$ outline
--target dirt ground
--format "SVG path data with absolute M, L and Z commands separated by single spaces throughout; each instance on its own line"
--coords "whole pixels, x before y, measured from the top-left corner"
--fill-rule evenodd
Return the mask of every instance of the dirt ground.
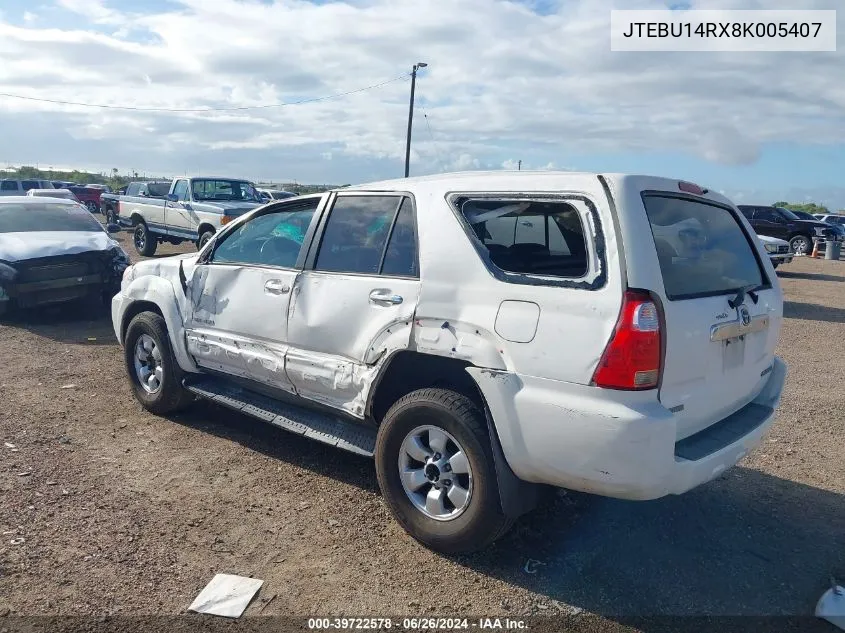
M 391 518 L 379 492 L 372 462 L 201 402 L 187 412 L 166 420 L 143 411 L 131 395 L 109 317 L 94 320 L 66 309 L 0 323 L 0 491 L 0 615 L 62 615 L 181 614 L 215 573 L 225 572 L 264 578 L 264 587 L 245 615 L 500 615 L 596 613 L 610 629 L 636 615 L 810 614 L 832 575 L 845 580 L 845 388 L 845 263 L 800 259 L 780 269 L 787 302 L 779 352 L 789 365 L 789 378 L 776 425 L 757 451 L 717 480 L 686 495 L 649 502 L 625 502 L 560 492 L 485 553 L 449 558 L 428 551 L 407 536 Z M 160 255 L 183 252 L 191 247 L 166 247 Z M 133 258 L 128 234 L 119 234 Z

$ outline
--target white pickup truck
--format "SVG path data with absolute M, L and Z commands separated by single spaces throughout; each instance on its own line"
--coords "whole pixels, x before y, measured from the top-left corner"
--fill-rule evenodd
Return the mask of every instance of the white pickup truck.
M 783 297 L 772 263 L 741 212 L 722 195 L 687 182 L 642 176 L 496 171 L 388 181 L 273 202 L 232 222 L 197 254 L 142 261 L 128 268 L 112 304 L 113 323 L 136 399 L 149 410 L 162 415 L 202 398 L 342 449 L 373 457 L 383 498 L 405 530 L 428 546 L 446 552 L 474 550 L 491 542 L 538 499 L 538 483 L 638 501 L 683 493 L 720 475 L 753 449 L 773 423 L 787 371 L 775 354 L 782 319 Z
M 118 197 L 117 220 L 121 225 L 134 227 L 133 244 L 140 255 L 150 256 L 155 253 L 158 243 L 166 241 L 175 245 L 187 240 L 194 241 L 199 249 L 224 226 L 233 219 L 263 204 L 263 199 L 252 182 L 239 179 L 211 177 L 174 178 L 166 195 L 162 200 L 144 195 L 124 195 Z

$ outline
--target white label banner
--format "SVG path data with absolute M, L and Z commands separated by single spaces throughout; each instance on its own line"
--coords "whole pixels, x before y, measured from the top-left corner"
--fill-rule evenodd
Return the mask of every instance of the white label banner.
M 611 10 L 611 51 L 678 51 L 713 52 L 836 52 L 836 10 L 670 10 Z

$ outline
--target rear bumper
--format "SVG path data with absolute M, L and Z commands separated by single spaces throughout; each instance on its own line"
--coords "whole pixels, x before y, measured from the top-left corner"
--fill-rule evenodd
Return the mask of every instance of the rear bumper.
M 653 392 L 618 392 L 502 372 L 469 368 L 487 401 L 505 457 L 514 473 L 523 480 L 613 497 L 642 500 L 683 493 L 716 477 L 735 464 L 756 446 L 773 423 L 786 376 L 786 365 L 776 357 L 768 379 L 758 396 L 744 408 L 691 437 L 676 443 L 676 426 L 672 414 L 656 400 Z

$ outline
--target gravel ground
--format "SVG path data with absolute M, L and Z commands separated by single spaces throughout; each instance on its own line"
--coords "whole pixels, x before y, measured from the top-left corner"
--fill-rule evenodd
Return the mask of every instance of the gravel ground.
M 560 492 L 488 551 L 470 556 L 443 557 L 414 543 L 391 518 L 379 493 L 372 463 L 204 403 L 168 420 L 144 412 L 131 395 L 109 317 L 94 319 L 65 308 L 0 324 L 0 442 L 0 491 L 0 615 L 52 615 L 181 614 L 216 572 L 262 577 L 266 584 L 246 615 L 457 615 L 600 614 L 596 629 L 617 629 L 635 615 L 811 614 L 832 573 L 845 580 L 845 415 L 842 402 L 845 356 L 841 353 L 845 318 L 845 263 L 800 259 L 782 269 L 786 318 L 778 351 L 791 370 L 777 423 L 761 447 L 723 477 L 684 496 L 648 502 L 625 502 Z M 167 246 L 161 256 L 190 249 Z M 118 236 L 132 254 L 128 234 Z

